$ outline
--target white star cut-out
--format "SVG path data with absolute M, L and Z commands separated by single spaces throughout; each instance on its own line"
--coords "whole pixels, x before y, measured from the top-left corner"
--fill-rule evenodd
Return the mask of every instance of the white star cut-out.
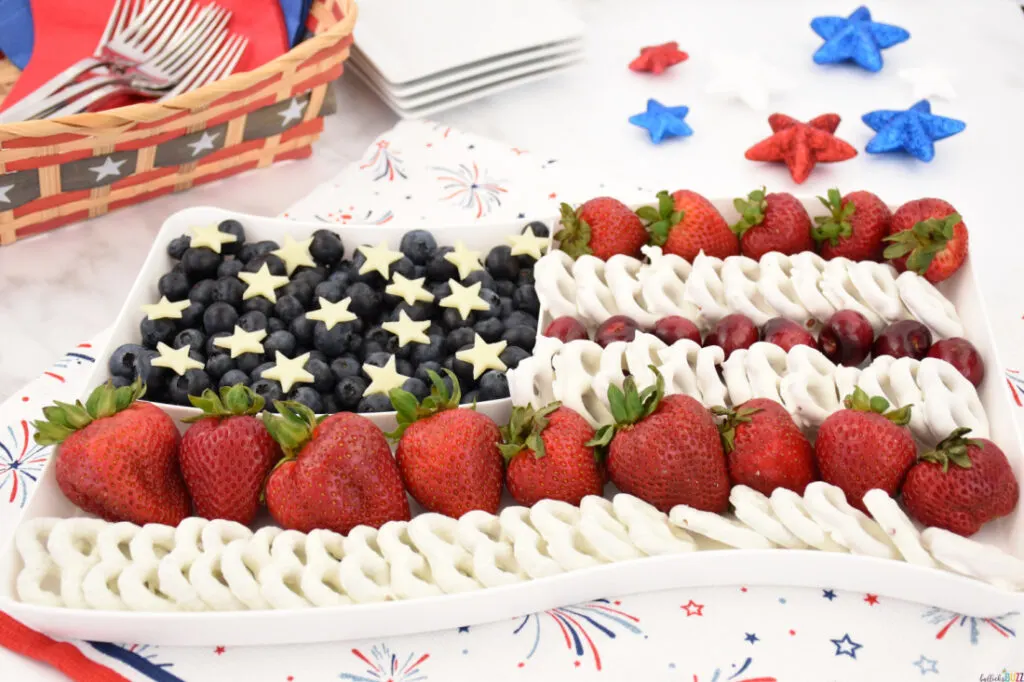
M 457 241 L 452 251 L 445 254 L 444 259 L 458 268 L 460 280 L 464 279 L 474 271 L 483 269 L 480 260 L 481 252 L 468 249 L 462 241 Z
M 297 383 L 312 383 L 314 379 L 313 375 L 304 368 L 310 356 L 309 351 L 293 359 L 288 358 L 279 351 L 275 351 L 275 365 L 262 373 L 263 378 L 276 380 L 281 384 L 282 390 L 286 393 L 291 390 L 292 386 Z
M 956 91 L 950 82 L 946 71 L 935 67 L 923 67 L 919 68 L 907 68 L 899 71 L 898 77 L 911 85 L 914 100 L 937 98 L 948 100 L 956 99 Z
M 261 267 L 256 273 L 244 272 L 238 273 L 238 278 L 249 286 L 243 294 L 243 301 L 258 296 L 263 296 L 273 303 L 277 302 L 275 290 L 289 283 L 289 278 L 285 276 L 278 276 L 272 275 L 267 264 L 263 263 Z
M 473 366 L 474 379 L 478 378 L 485 372 L 490 369 L 502 371 L 506 369 L 506 365 L 500 360 L 500 354 L 506 347 L 508 342 L 504 340 L 489 344 L 476 333 L 473 347 L 468 349 L 459 351 L 455 354 L 455 358 Z
M 316 267 L 310 253 L 309 248 L 313 240 L 312 237 L 302 241 L 297 241 L 290 235 L 285 235 L 284 240 L 284 244 L 281 248 L 271 251 L 272 254 L 278 256 L 284 263 L 286 268 L 286 272 L 289 276 L 300 266 Z
M 793 83 L 778 69 L 767 63 L 763 58 L 749 54 L 737 54 L 718 51 L 711 54 L 712 76 L 706 87 L 706 93 L 737 99 L 753 109 L 762 111 L 768 108 L 772 94 L 792 89 Z
M 90 167 L 90 171 L 97 173 L 96 182 L 100 181 L 108 177 L 117 177 L 121 175 L 120 168 L 126 162 L 126 158 L 115 162 L 109 155 L 100 166 Z
M 262 341 L 267 335 L 266 329 L 259 329 L 249 332 L 236 325 L 231 336 L 216 338 L 213 344 L 219 347 L 229 349 L 231 358 L 236 358 L 245 353 L 263 353 L 264 349 Z
M 482 282 L 477 282 L 467 288 L 453 279 L 449 279 L 449 285 L 452 293 L 439 302 L 440 307 L 451 308 L 458 310 L 462 319 L 467 319 L 473 310 L 489 310 L 489 305 L 479 296 L 482 286 Z
M 278 112 L 278 115 L 282 117 L 283 119 L 281 126 L 283 128 L 289 125 L 293 120 L 298 120 L 302 117 L 306 102 L 301 102 L 297 99 L 293 98 L 290 104 L 285 110 Z
M 398 337 L 400 347 L 403 347 L 410 343 L 430 344 L 430 339 L 426 332 L 432 322 L 429 320 L 415 321 L 410 318 L 405 310 L 400 310 L 398 321 L 392 321 L 386 322 L 381 325 L 382 328 Z
M 363 254 L 365 261 L 357 273 L 361 275 L 373 271 L 377 272 L 386 279 L 390 276 L 390 272 L 389 268 L 391 264 L 400 260 L 404 256 L 401 252 L 389 250 L 386 241 L 382 241 L 376 246 L 362 245 L 356 249 Z
M 391 355 L 384 367 L 378 367 L 367 363 L 362 366 L 363 371 L 371 378 L 371 382 L 364 392 L 364 397 L 380 393 L 386 395 L 394 388 L 400 388 L 409 377 L 403 375 L 397 372 L 395 355 Z
M 205 365 L 189 356 L 190 344 L 177 349 L 172 348 L 164 343 L 160 342 L 157 346 L 159 357 L 152 359 L 151 366 L 170 368 L 178 375 L 184 375 L 188 369 L 202 369 Z
M 169 301 L 166 296 L 162 296 L 158 303 L 152 304 L 145 304 L 140 307 L 150 320 L 167 319 L 181 319 L 183 310 L 188 307 L 192 303 L 189 299 L 173 302 Z
M 409 279 L 405 277 L 399 272 L 395 272 L 393 276 L 393 282 L 386 286 L 385 292 L 400 298 L 410 305 L 412 305 L 418 301 L 429 302 L 434 301 L 434 296 L 424 288 L 425 277 L 414 279 Z
M 7 196 L 9 191 L 14 188 L 14 185 L 8 185 L 4 186 L 0 186 L 0 202 L 7 203 L 11 203 L 11 199 Z
M 186 144 L 192 149 L 192 157 L 195 157 L 204 151 L 208 150 L 212 150 L 215 148 L 214 144 L 221 133 L 220 132 L 212 133 L 205 131 L 202 135 L 200 139 L 195 142 Z
M 505 238 L 511 246 L 510 254 L 514 256 L 523 255 L 527 255 L 532 257 L 537 260 L 541 258 L 545 249 L 549 246 L 550 238 L 536 236 L 531 227 L 527 227 L 523 234 L 509 235 Z
M 194 227 L 191 228 L 192 234 L 189 245 L 193 248 L 205 247 L 210 249 L 217 253 L 221 253 L 223 244 L 237 242 L 237 237 L 233 234 L 226 232 L 220 231 L 218 224 L 210 224 L 210 225 Z
M 358 317 L 348 309 L 351 302 L 351 298 L 347 297 L 334 304 L 328 299 L 319 296 L 319 303 L 320 307 L 318 310 L 307 312 L 306 317 L 311 320 L 324 322 L 327 330 L 331 329 L 337 324 L 355 320 Z

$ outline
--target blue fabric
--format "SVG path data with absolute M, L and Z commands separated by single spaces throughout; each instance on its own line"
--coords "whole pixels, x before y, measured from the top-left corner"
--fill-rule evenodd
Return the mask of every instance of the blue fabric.
M 305 34 L 305 27 L 306 19 L 311 7 L 312 0 L 279 0 L 286 27 L 287 34 L 292 47 L 302 40 Z M 0 0 L 0 4 L 4 1 Z
M 24 69 L 31 57 L 33 45 L 33 25 L 29 0 L 0 0 L 0 49 L 19 69 Z

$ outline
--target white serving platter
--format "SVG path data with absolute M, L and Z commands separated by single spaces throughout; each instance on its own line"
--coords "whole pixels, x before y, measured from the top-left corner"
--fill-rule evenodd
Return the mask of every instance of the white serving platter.
M 864 592 L 936 606 L 969 616 L 990 617 L 1024 609 L 1024 592 L 1011 592 L 953 573 L 893 560 L 817 551 L 780 549 L 764 550 L 714 549 L 614 563 L 498 588 L 406 601 L 295 610 L 200 613 L 159 613 L 107 612 L 35 606 L 15 600 L 15 578 L 21 567 L 17 553 L 10 546 L 0 561 L 0 610 L 36 629 L 56 637 L 171 645 L 265 645 L 393 636 L 497 621 L 593 599 L 691 586 L 760 585 L 830 588 Z M 995 353 L 992 330 L 970 258 L 960 272 L 939 288 L 956 306 L 971 339 L 987 364 L 987 377 L 978 390 L 990 421 L 991 437 L 1007 453 L 1019 481 L 1024 477 L 1024 451 L 1013 407 L 1002 381 L 1003 367 Z M 23 518 L 47 516 L 68 517 L 82 514 L 57 489 L 51 458 Z M 974 538 L 995 545 L 1024 559 L 1024 509 L 1020 503 L 1012 515 L 989 524 Z M 521 229 L 521 223 L 489 227 L 443 228 L 502 234 Z M 713 202 L 730 223 L 737 217 L 729 198 Z M 360 228 L 341 228 L 343 239 L 354 244 Z M 805 197 L 804 204 L 812 215 L 822 212 L 817 200 Z M 246 217 L 253 225 L 274 223 L 273 219 Z M 216 217 L 211 209 L 195 209 L 194 216 Z M 378 238 L 389 228 L 372 228 Z M 298 235 L 298 223 L 287 228 Z M 556 218 L 543 221 L 552 226 Z

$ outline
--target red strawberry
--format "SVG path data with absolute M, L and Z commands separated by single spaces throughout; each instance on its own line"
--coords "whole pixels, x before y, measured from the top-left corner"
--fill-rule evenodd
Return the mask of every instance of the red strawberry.
M 179 467 L 179 433 L 173 420 L 152 403 L 136 402 L 145 392 L 145 385 L 138 382 L 117 389 L 109 382 L 92 391 L 85 404 L 57 402 L 43 409 L 44 419 L 33 423 L 36 442 L 41 445 L 59 444 L 56 453 L 55 472 L 58 485 L 68 499 L 84 511 L 113 522 L 128 521 L 136 524 L 159 523 L 175 526 L 190 514 L 191 504 Z
M 413 395 L 400 389 L 393 389 L 389 395 L 397 413 L 398 429 L 388 436 L 400 438 L 395 455 L 402 479 L 413 498 L 427 510 L 457 519 L 470 510 L 482 510 L 497 513 L 502 490 L 504 462 L 498 446 L 502 438 L 498 426 L 488 417 L 471 409 L 459 409 L 461 391 L 455 375 L 449 370 L 445 370 L 452 382 L 452 392 L 435 372 L 427 372 L 434 386 L 430 395 L 419 405 Z
M 712 413 L 725 418 L 719 425 L 731 480 L 734 485 L 745 485 L 769 496 L 779 486 L 802 494 L 807 484 L 818 479 L 813 448 L 782 405 L 769 399 L 752 399 L 732 409 L 717 407 L 712 409 Z
M 659 208 L 647 206 L 637 209 L 637 214 L 649 223 L 648 227 L 654 244 L 663 247 L 664 252 L 677 255 L 692 262 L 701 251 L 710 256 L 720 258 L 739 254 L 739 242 L 718 210 L 705 197 L 689 190 L 680 190 L 669 196 L 666 191 L 658 192 Z
M 342 412 L 318 419 L 311 409 L 297 402 L 276 401 L 274 404 L 281 416 L 264 413 L 263 418 L 267 429 L 281 446 L 285 456 L 268 477 L 265 494 L 267 506 L 274 520 L 284 528 L 308 532 L 320 528 L 345 534 L 358 524 L 379 527 L 389 521 L 411 519 L 409 503 L 386 437 L 372 421 L 357 414 Z
M 608 448 L 608 467 L 611 480 L 622 491 L 643 499 L 665 513 L 679 503 L 711 512 L 723 512 L 727 508 L 730 487 L 726 462 L 714 416 L 696 400 L 683 394 L 664 396 L 664 380 L 656 371 L 657 383 L 638 393 L 633 377 L 627 378 L 621 390 L 613 385 L 608 389 L 610 406 L 617 423 L 602 428 L 590 444 Z
M 560 244 L 560 248 L 574 258 L 587 254 L 606 260 L 617 253 L 638 257 L 642 254 L 640 250 L 648 241 L 648 235 L 640 218 L 622 202 L 608 197 L 590 199 L 575 210 L 565 202 L 561 206 L 561 229 L 554 237 Z
M 986 439 L 965 439 L 970 428 L 959 428 L 937 445 L 935 450 L 923 454 L 907 475 L 902 491 L 904 504 L 911 515 L 925 525 L 942 528 L 964 536 L 974 535 L 987 521 L 1008 515 L 1014 510 L 1020 495 L 1020 489 L 1006 456 L 994 443 Z
M 916 445 L 906 425 L 910 419 L 910 406 L 888 412 L 889 402 L 881 397 L 869 397 L 862 389 L 856 388 L 844 401 L 846 408 L 830 415 L 821 425 L 815 445 L 815 456 L 823 480 L 842 489 L 851 505 L 866 512 L 862 499 L 865 493 L 876 488 L 884 490 L 891 496 L 895 496 L 916 459 Z
M 577 506 L 585 495 L 602 495 L 605 482 L 605 472 L 593 447 L 586 445 L 595 435 L 594 429 L 578 413 L 555 402 L 535 412 L 531 406 L 514 408 L 508 425 L 502 429 L 503 443 L 499 448 L 507 461 L 506 484 L 513 498 L 521 505 L 530 506 L 543 499 L 561 500 Z
M 961 267 L 968 254 L 968 231 L 959 214 L 951 204 L 940 199 L 926 198 L 907 202 L 899 207 L 892 216 L 889 234 L 884 240 L 890 244 L 884 249 L 884 255 L 899 271 L 912 270 L 922 275 L 932 283 L 938 283 L 948 278 Z
M 193 422 L 182 438 L 180 456 L 181 470 L 193 501 L 196 515 L 209 519 L 228 519 L 247 525 L 253 521 L 260 507 L 260 498 L 268 473 L 283 456 L 280 448 L 256 414 L 263 411 L 265 400 L 243 385 L 221 388 L 219 395 L 208 388 L 200 398 L 189 396 L 192 405 L 203 410 L 202 415 L 184 420 Z
M 814 242 L 811 236 L 811 223 L 809 215 L 799 200 L 789 193 L 765 193 L 765 188 L 751 192 L 746 199 L 736 199 L 733 204 L 742 217 L 731 229 L 740 237 L 740 245 L 742 254 L 756 260 L 767 252 L 776 251 L 786 254 L 793 254 L 814 249 Z
M 844 257 L 856 261 L 881 261 L 884 246 L 883 238 L 888 235 L 892 214 L 887 205 L 875 194 L 865 191 L 855 191 L 841 197 L 838 189 L 829 189 L 826 198 L 818 197 L 819 201 L 830 211 L 830 215 L 814 217 L 816 225 L 812 230 L 812 237 L 818 244 L 822 257 L 828 260 L 838 257 Z

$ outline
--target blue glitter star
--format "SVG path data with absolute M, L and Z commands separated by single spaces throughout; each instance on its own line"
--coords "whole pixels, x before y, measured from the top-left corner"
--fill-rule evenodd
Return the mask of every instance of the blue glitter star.
M 856 651 L 864 646 L 855 642 L 851 639 L 847 632 L 842 639 L 831 639 L 830 641 L 835 645 L 836 649 L 835 656 L 847 655 L 856 660 Z M 844 645 L 848 645 L 850 649 L 844 649 Z
M 823 598 L 827 599 L 831 601 L 835 599 L 837 595 L 835 593 L 832 589 L 823 590 Z
M 922 675 L 932 672 L 938 674 L 937 665 L 937 660 L 928 658 L 922 654 L 917 661 L 911 664 L 920 669 Z
M 867 113 L 862 118 L 863 122 L 878 133 L 867 143 L 866 152 L 874 154 L 885 153 L 902 150 L 922 161 L 929 162 L 934 158 L 934 142 L 962 132 L 966 126 L 964 122 L 956 119 L 933 115 L 928 100 L 921 100 L 905 111 L 889 110 L 879 110 Z
M 628 118 L 631 124 L 647 129 L 653 143 L 659 144 L 667 137 L 684 137 L 692 135 L 693 131 L 684 121 L 689 111 L 687 106 L 666 107 L 654 99 L 649 99 L 647 103 L 647 109 L 645 113 L 637 114 Z
M 812 20 L 811 29 L 826 41 L 813 55 L 814 62 L 818 64 L 832 64 L 850 61 L 871 72 L 879 72 L 883 66 L 881 50 L 910 39 L 910 33 L 901 27 L 872 21 L 870 11 L 862 5 L 847 18 L 830 16 L 817 17 Z
M 745 637 L 744 639 L 748 642 L 752 644 L 756 643 L 759 639 L 755 633 L 745 633 Z

